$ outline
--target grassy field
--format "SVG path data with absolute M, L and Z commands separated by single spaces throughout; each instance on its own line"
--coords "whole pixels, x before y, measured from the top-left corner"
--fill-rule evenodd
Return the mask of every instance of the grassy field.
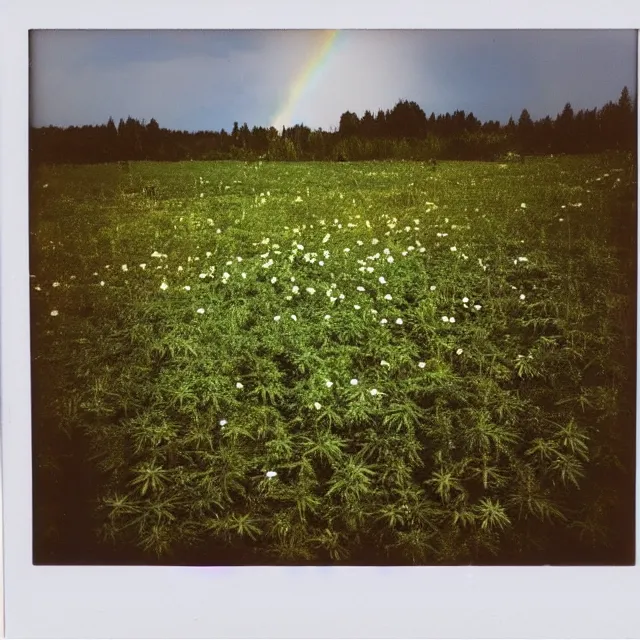
M 421 564 L 540 560 L 563 562 L 559 547 L 579 558 L 632 563 L 635 451 L 635 171 L 626 156 L 534 158 L 524 164 L 444 163 L 434 171 L 422 163 L 195 163 L 41 167 L 33 176 L 31 210 L 31 287 L 33 360 L 36 559 L 88 562 L 96 531 L 116 562 L 138 547 L 143 561 L 171 563 L 205 558 L 218 563 L 321 563 Z

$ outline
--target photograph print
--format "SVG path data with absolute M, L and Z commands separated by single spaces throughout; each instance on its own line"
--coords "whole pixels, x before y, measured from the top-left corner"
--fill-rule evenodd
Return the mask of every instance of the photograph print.
M 33 477 L 33 562 L 37 565 L 631 565 L 635 564 L 637 221 L 637 32 L 630 30 L 77 31 L 37 30 L 30 33 L 30 284 Z

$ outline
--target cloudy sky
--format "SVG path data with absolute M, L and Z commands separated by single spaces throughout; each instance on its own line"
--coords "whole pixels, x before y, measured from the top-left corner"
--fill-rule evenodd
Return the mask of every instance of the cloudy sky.
M 400 99 L 416 100 L 428 115 L 461 109 L 472 112 L 482 120 L 517 118 L 525 106 L 535 118 L 557 114 L 568 101 L 575 109 L 599 107 L 609 100 L 616 100 L 624 84 L 636 91 L 637 37 L 635 31 L 342 31 L 333 37 L 329 31 L 33 31 L 31 47 L 32 65 L 31 90 L 33 124 L 63 126 L 104 123 L 109 118 L 156 119 L 162 127 L 193 131 L 230 129 L 235 121 L 261 126 L 302 123 L 326 129 L 337 127 L 341 112 L 389 109 Z

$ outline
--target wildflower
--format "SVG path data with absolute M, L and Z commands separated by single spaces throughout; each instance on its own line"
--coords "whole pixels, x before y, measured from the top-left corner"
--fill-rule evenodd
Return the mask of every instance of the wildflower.
M 160 258 L 163 256 L 158 251 L 154 251 L 151 255 L 151 257 L 156 258 Z
M 326 234 L 322 240 L 322 243 L 326 243 L 330 238 L 331 237 L 330 234 Z
M 266 473 L 266 477 L 270 479 L 271 478 L 273 478 L 277 476 L 277 472 L 273 471 L 267 471 Z
M 247 275 L 246 272 L 242 272 L 241 275 L 242 279 L 246 279 Z
M 143 270 L 146 269 L 147 264 L 146 263 L 142 263 L 139 265 Z
M 203 314 L 205 313 L 205 309 L 203 308 L 199 308 L 198 310 L 197 308 L 197 313 L 199 314 Z
M 463 353 L 463 349 L 462 348 L 458 348 L 456 351 L 457 356 L 458 355 L 461 355 Z
M 436 286 L 435 285 L 431 285 L 430 287 L 430 291 L 434 291 L 436 290 Z
M 105 286 L 105 281 L 101 281 L 100 284 L 100 286 Z
M 380 363 L 381 366 L 385 366 L 389 367 L 390 366 L 388 362 L 385 360 L 381 360 Z
M 222 276 L 224 280 L 225 279 L 229 279 L 230 278 L 230 274 L 228 272 L 224 272 Z
M 521 300 L 525 300 L 526 297 L 525 294 L 520 294 L 519 299 Z
M 298 244 L 297 243 L 296 248 L 301 251 L 304 250 L 304 246 L 300 244 Z
M 204 197 L 204 193 L 200 193 L 200 198 L 203 198 Z
M 223 419 L 219 421 L 219 425 L 222 427 L 223 427 L 228 424 L 228 421 L 225 419 Z
M 357 286 L 356 289 L 356 290 L 360 292 L 364 292 L 365 290 L 365 288 L 361 286 Z
M 59 312 L 56 310 L 52 310 L 50 314 L 50 315 L 56 317 L 54 316 L 58 316 Z
M 373 396 L 379 395 L 378 394 L 378 390 L 374 388 L 372 389 L 371 389 L 369 393 Z
M 320 410 L 322 407 L 322 406 L 318 401 L 314 402 L 314 406 L 316 410 Z
M 295 202 L 302 202 L 302 198 L 299 196 L 298 195 L 294 201 Z
M 280 321 L 281 317 L 280 315 L 276 315 L 275 317 L 274 315 L 274 321 L 276 321 L 276 322 Z
M 373 238 L 371 242 L 372 245 L 375 245 L 379 243 L 379 240 L 377 238 Z
M 191 287 L 188 285 L 187 285 L 183 287 L 184 290 L 189 291 L 191 290 Z
M 293 321 L 297 321 L 297 316 L 295 314 L 291 314 L 291 316 L 290 316 Z
M 306 290 L 310 295 L 314 295 L 316 291 L 313 287 L 307 287 Z
M 450 246 L 450 251 L 455 252 L 457 251 L 457 247 L 453 246 L 451 248 Z
M 383 325 L 388 323 L 386 322 L 388 322 L 386 318 L 382 318 L 384 319 L 381 319 L 380 324 L 382 324 Z
M 236 388 L 240 390 L 244 388 L 244 386 L 241 382 L 237 382 L 236 384 Z
M 200 279 L 203 279 L 207 277 L 207 274 L 205 273 L 200 273 L 199 276 Z M 228 274 L 226 274 L 226 277 L 228 277 Z M 224 273 L 223 276 L 224 277 L 225 277 Z
M 360 310 L 361 308 L 361 306 L 356 304 L 354 306 L 355 311 L 356 310 Z
M 375 272 L 374 271 L 374 268 L 370 266 L 365 268 L 366 272 L 371 273 Z
M 380 276 L 379 279 L 378 278 L 380 284 L 387 284 L 387 282 L 383 276 Z
M 528 258 L 526 257 L 518 257 L 517 261 L 518 260 L 520 262 L 528 262 Z
M 454 323 L 456 322 L 455 317 L 453 317 L 453 316 L 449 318 L 449 323 Z
M 523 209 L 526 209 L 526 205 L 527 207 L 526 203 L 522 202 L 524 203 L 521 203 L 520 207 Z
M 354 378 L 355 379 L 351 379 L 350 382 L 351 385 L 354 386 L 358 385 L 358 380 Z
M 441 318 L 443 322 L 448 323 L 449 321 L 449 317 L 447 316 L 442 316 L 442 318 Z
M 161 283 L 160 287 L 163 291 L 167 289 L 168 289 L 168 284 L 166 282 L 162 282 L 162 285 Z
M 331 315 L 327 314 L 324 317 L 325 320 L 329 320 L 331 319 Z
M 60 283 L 59 282 L 55 282 L 51 285 L 55 288 L 59 287 L 60 285 Z
M 462 298 L 462 302 L 464 303 L 468 303 L 469 301 L 468 296 L 467 298 L 466 296 Z
M 418 363 L 418 367 L 422 369 L 426 367 L 426 363 L 422 361 Z
M 388 256 L 386 260 L 387 260 L 387 262 L 391 264 L 392 263 L 394 262 L 394 258 L 392 256 Z
M 277 277 L 272 277 L 270 281 L 272 283 L 270 284 L 275 284 L 277 281 Z
M 331 388 L 333 386 L 333 382 L 328 380 L 325 382 L 325 386 L 328 388 Z
M 344 248 L 343 251 L 346 253 L 350 252 L 350 248 L 346 247 L 348 248 Z
M 474 307 L 475 310 L 479 310 L 483 307 L 481 305 L 477 304 L 475 304 Z
M 403 324 L 403 320 L 401 318 L 397 318 L 395 322 L 397 325 L 401 325 Z

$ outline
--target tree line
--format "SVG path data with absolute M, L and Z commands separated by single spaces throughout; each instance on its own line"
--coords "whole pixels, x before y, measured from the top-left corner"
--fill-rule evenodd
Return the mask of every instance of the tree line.
M 162 128 L 153 117 L 148 123 L 130 117 L 120 120 L 117 126 L 111 117 L 105 125 L 31 128 L 30 137 L 31 158 L 34 163 L 97 163 L 140 160 L 163 161 L 240 159 L 245 160 L 356 160 L 393 159 L 420 160 L 494 160 L 509 154 L 527 155 L 596 153 L 610 150 L 635 151 L 637 134 L 637 103 L 625 86 L 617 101 L 611 101 L 600 108 L 575 111 L 569 102 L 555 118 L 548 116 L 534 122 L 527 109 L 523 109 L 517 121 L 512 118 L 505 124 L 492 120 L 481 122 L 473 113 L 462 110 L 429 117 L 415 101 L 399 100 L 391 110 L 366 111 L 362 117 L 348 111 L 341 115 L 338 129 L 333 131 L 314 130 L 302 124 L 278 130 L 273 127 L 253 127 L 235 122 L 231 131 L 179 131 Z

